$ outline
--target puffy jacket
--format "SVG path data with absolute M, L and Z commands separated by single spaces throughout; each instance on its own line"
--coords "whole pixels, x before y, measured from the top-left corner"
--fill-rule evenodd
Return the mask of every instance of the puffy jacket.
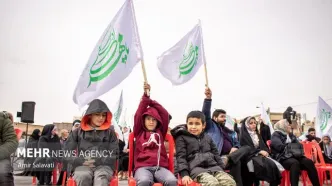
M 285 147 L 287 146 L 286 142 L 287 138 L 287 135 L 282 133 L 278 131 L 276 131 L 272 134 L 271 141 L 271 145 L 270 145 L 272 156 L 273 159 L 280 160 L 284 159 L 283 155 L 284 153 Z M 290 132 L 289 136 L 291 140 L 291 143 L 299 143 L 296 137 L 296 136 L 291 133 Z
M 221 126 L 214 121 L 211 117 L 211 109 L 212 99 L 205 99 L 203 105 L 202 112 L 204 113 L 206 121 L 206 126 L 205 131 L 212 139 L 216 145 L 219 153 L 220 155 L 223 147 L 223 143 L 224 139 L 222 131 L 223 130 Z M 227 127 L 225 127 L 229 136 L 231 139 L 232 146 L 236 148 L 240 148 L 240 144 L 238 140 L 236 132 L 232 131 L 229 128 L 227 131 Z
M 134 171 L 141 167 L 147 167 L 158 166 L 168 168 L 168 158 L 165 147 L 164 142 L 165 137 L 168 129 L 169 119 L 169 114 L 166 109 L 162 107 L 159 103 L 155 101 L 150 99 L 146 94 L 144 94 L 137 110 L 134 117 L 134 136 L 136 140 L 134 155 Z M 156 129 L 153 131 L 149 131 L 145 128 L 144 119 L 146 115 L 150 115 L 156 119 L 158 123 Z
M 210 136 L 207 135 L 202 132 L 198 137 L 188 132 L 186 125 L 180 125 L 171 130 L 171 135 L 175 138 L 176 144 L 176 154 L 177 166 L 178 170 L 182 177 L 190 175 L 191 178 L 196 178 L 200 173 L 207 172 L 211 172 L 222 171 L 223 164 L 221 158 L 215 145 Z
M 10 155 L 15 152 L 18 146 L 18 142 L 17 138 L 12 121 L 10 119 L 8 114 L 4 112 L 0 112 L 0 156 L 0 160 L 6 159 L 10 159 Z
M 0 185 L 10 186 L 14 186 L 14 181 L 12 171 L 12 167 L 10 159 L 10 155 L 15 152 L 18 146 L 18 142 L 16 134 L 13 125 L 12 121 L 10 118 L 9 114 L 4 112 L 0 112 L 0 162 L 1 166 L 0 170 L 2 174 L 0 174 Z
M 115 169 L 116 161 L 118 157 L 119 151 L 118 140 L 115 132 L 113 128 L 111 127 L 112 115 L 107 106 L 104 102 L 98 99 L 94 99 L 90 104 L 83 118 L 82 119 L 80 127 L 72 131 L 70 135 L 65 143 L 65 150 L 73 152 L 74 150 L 78 149 L 77 156 L 79 157 L 70 157 L 66 158 L 68 162 L 74 166 L 74 167 L 82 165 L 89 152 L 102 152 L 99 154 L 103 156 L 94 155 L 93 159 L 95 159 L 95 166 L 103 165 L 110 166 L 114 171 Z M 96 113 L 104 113 L 105 111 L 107 114 L 106 119 L 104 124 L 97 128 L 92 128 L 89 124 L 89 115 Z

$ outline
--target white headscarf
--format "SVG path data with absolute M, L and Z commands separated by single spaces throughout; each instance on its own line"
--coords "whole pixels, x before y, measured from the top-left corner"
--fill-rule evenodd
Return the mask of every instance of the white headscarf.
M 258 148 L 259 146 L 259 140 L 258 136 L 256 132 L 256 130 L 251 130 L 249 126 L 250 122 L 250 121 L 252 118 L 253 117 L 248 117 L 246 121 L 245 120 L 245 125 L 249 134 L 251 138 L 255 148 Z
M 283 120 L 278 121 L 274 126 L 275 131 L 278 131 L 287 136 L 286 143 L 291 143 L 291 140 L 288 133 L 287 134 L 287 129 L 289 125 L 288 121 L 285 119 L 281 119 Z

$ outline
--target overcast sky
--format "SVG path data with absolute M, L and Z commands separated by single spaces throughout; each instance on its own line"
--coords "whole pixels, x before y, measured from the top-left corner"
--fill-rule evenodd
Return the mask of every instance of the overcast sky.
M 204 97 L 204 71 L 202 67 L 195 77 L 186 84 L 173 87 L 170 82 L 162 77 L 157 68 L 156 60 L 159 55 L 177 42 L 201 19 L 204 39 L 209 81 L 213 94 L 213 108 L 224 108 L 231 116 L 239 118 L 260 112 L 256 107 L 261 102 L 273 112 L 284 111 L 288 105 L 300 105 L 317 101 L 319 95 L 332 106 L 332 21 L 332 0 L 250 0 L 134 0 L 138 27 L 144 52 L 148 80 L 151 85 L 151 97 L 163 104 L 173 117 L 172 123 L 184 123 L 187 113 L 192 110 L 201 110 Z M 91 53 L 103 31 L 121 6 L 125 0 L 31 0 L 27 1 L 9 0 L 0 0 L 0 110 L 6 110 L 15 113 L 20 110 L 22 101 L 36 101 L 35 124 L 45 124 L 55 122 L 71 122 L 74 116 L 79 116 L 83 112 L 72 101 L 73 91 Z M 106 102 L 110 108 L 114 107 L 122 88 L 124 91 L 124 102 L 128 118 L 134 114 L 142 93 L 143 77 L 140 65 L 137 65 L 131 75 L 117 87 L 100 98 Z M 293 107 L 299 112 L 307 113 L 308 119 L 312 119 L 316 112 L 316 104 Z

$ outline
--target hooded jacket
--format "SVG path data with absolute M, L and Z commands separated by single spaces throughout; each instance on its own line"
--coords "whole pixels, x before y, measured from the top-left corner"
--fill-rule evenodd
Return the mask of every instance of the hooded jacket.
M 94 164 L 96 167 L 100 165 L 110 166 L 114 171 L 115 169 L 116 161 L 118 157 L 119 150 L 117 137 L 111 124 L 112 118 L 112 114 L 105 103 L 99 99 L 95 99 L 90 103 L 88 108 L 85 114 L 82 119 L 80 127 L 72 131 L 69 136 L 65 144 L 65 150 L 73 152 L 74 150 L 78 149 L 76 156 L 66 158 L 69 163 L 75 167 L 80 166 L 84 163 L 85 159 L 88 159 L 89 153 L 101 152 L 94 155 L 91 154 L 91 158 L 95 160 Z M 100 127 L 94 128 L 90 125 L 90 115 L 94 113 L 104 113 L 107 112 L 106 120 Z
M 166 109 L 162 107 L 159 103 L 155 101 L 150 99 L 146 94 L 144 94 L 137 110 L 134 117 L 134 136 L 136 140 L 134 155 L 134 162 L 135 170 L 141 167 L 150 167 L 157 166 L 168 168 L 168 159 L 166 151 L 164 144 L 164 140 L 168 129 L 169 121 L 169 114 Z M 147 114 L 153 117 L 157 120 L 157 125 L 155 131 L 148 131 L 145 126 L 144 119 Z
M 213 141 L 210 136 L 202 132 L 198 137 L 188 132 L 186 125 L 185 125 L 180 125 L 171 130 L 171 135 L 175 138 L 176 144 L 176 155 L 177 167 L 179 172 L 182 177 L 190 175 L 191 178 L 196 178 L 200 173 L 222 171 L 223 162 Z

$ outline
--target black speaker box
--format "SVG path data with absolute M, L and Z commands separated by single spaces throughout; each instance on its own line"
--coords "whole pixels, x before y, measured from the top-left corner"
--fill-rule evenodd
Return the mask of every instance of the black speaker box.
M 33 102 L 28 102 L 29 101 L 25 102 L 22 102 L 22 107 L 21 118 L 21 122 L 28 123 L 34 123 L 34 119 L 35 105 L 37 103 Z

